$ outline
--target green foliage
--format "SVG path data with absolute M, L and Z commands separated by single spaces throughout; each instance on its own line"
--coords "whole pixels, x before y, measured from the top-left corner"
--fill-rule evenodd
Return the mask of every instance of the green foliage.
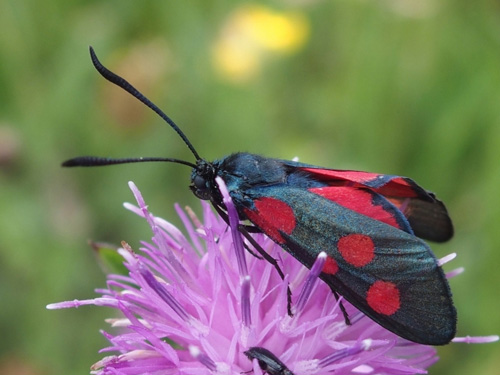
M 125 182 L 133 179 L 156 214 L 177 223 L 172 204 L 191 205 L 197 213 L 200 207 L 187 188 L 190 171 L 181 165 L 144 164 L 91 169 L 62 170 L 61 161 L 84 153 L 108 156 L 170 156 L 192 161 L 192 156 L 172 131 L 138 103 L 128 102 L 92 69 L 86 46 L 93 45 L 104 64 L 118 70 L 161 107 L 182 127 L 201 155 L 211 160 L 239 150 L 288 159 L 298 155 L 301 161 L 338 168 L 366 170 L 410 176 L 446 201 L 456 225 L 456 238 L 447 245 L 433 246 L 438 256 L 457 251 L 458 257 L 448 269 L 464 265 L 466 273 L 451 281 L 459 316 L 459 336 L 500 334 L 498 287 L 500 280 L 500 232 L 497 227 L 500 210 L 500 28 L 498 3 L 490 1 L 319 1 L 294 9 L 310 20 L 310 36 L 303 48 L 293 54 L 272 57 L 263 65 L 260 74 L 246 83 L 232 83 L 215 71 L 211 52 L 229 15 L 238 5 L 233 1 L 76 1 L 48 0 L 43 2 L 4 0 L 0 4 L 0 246 L 0 329 L 4 338 L 0 344 L 0 373 L 7 374 L 7 366 L 30 367 L 33 374 L 82 374 L 102 356 L 96 352 L 106 344 L 97 329 L 109 329 L 103 321 L 109 312 L 85 306 L 77 310 L 45 311 L 46 304 L 63 300 L 93 298 L 93 290 L 106 282 L 86 241 L 90 238 L 119 244 L 124 239 L 135 249 L 151 236 L 144 222 L 120 206 L 133 198 Z M 439 350 L 443 360 L 430 370 L 435 374 L 494 374 L 499 369 L 498 344 L 475 346 L 452 344 Z M 118 113 L 125 111 L 125 121 L 110 109 L 118 101 Z M 282 8 L 287 2 L 271 3 Z

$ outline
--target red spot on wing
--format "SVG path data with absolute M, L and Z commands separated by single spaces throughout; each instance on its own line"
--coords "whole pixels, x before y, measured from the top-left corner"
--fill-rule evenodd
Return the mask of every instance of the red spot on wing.
M 381 281 L 379 280 L 372 284 L 367 293 L 366 299 L 369 306 L 376 312 L 385 315 L 391 315 L 395 313 L 399 310 L 400 306 L 400 294 L 399 290 L 395 284 L 391 282 Z
M 290 235 L 296 226 L 295 216 L 291 207 L 281 200 L 274 198 L 268 198 L 264 197 L 254 201 L 255 210 L 247 209 L 244 210 L 247 217 L 251 221 L 270 237 L 278 243 L 284 243 L 285 241 L 279 232 L 283 232 Z
M 417 197 L 420 195 L 406 178 L 395 176 L 387 180 L 383 185 L 378 187 L 368 186 L 367 184 L 382 177 L 387 176 L 369 172 L 342 170 L 337 170 L 314 168 L 301 168 L 301 169 L 314 175 L 319 180 L 329 182 L 333 185 L 338 186 L 366 187 L 384 196 L 389 197 L 412 198 Z
M 317 194 L 342 206 L 374 219 L 390 225 L 400 229 L 401 228 L 394 216 L 381 206 L 373 204 L 371 193 L 367 191 L 344 186 L 334 186 L 330 187 L 312 188 L 308 190 L 313 193 Z
M 339 269 L 339 267 L 337 263 L 334 259 L 329 256 L 328 256 L 322 270 L 322 272 L 328 274 L 333 275 L 337 273 Z
M 356 267 L 361 267 L 370 263 L 373 259 L 375 255 L 374 253 L 375 247 L 373 241 L 369 236 L 361 234 L 350 234 L 341 238 L 340 238 L 337 244 L 338 249 L 345 261 Z
M 377 178 L 380 174 L 374 173 L 358 171 L 338 170 L 325 169 L 315 168 L 300 168 L 319 177 L 320 177 L 324 180 L 332 179 L 337 180 L 345 180 L 362 184 Z

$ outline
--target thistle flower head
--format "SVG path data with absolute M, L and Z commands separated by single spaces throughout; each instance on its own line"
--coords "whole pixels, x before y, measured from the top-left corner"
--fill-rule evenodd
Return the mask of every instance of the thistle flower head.
M 139 207 L 126 204 L 128 209 L 146 219 L 153 232 L 151 243 L 144 242 L 141 249 L 134 251 L 125 242 L 119 250 L 129 275 L 108 274 L 107 288 L 97 290 L 99 297 L 88 300 L 80 300 L 51 304 L 48 308 L 64 308 L 91 305 L 111 307 L 121 312 L 121 317 L 108 320 L 114 332 L 101 331 L 110 344 L 100 352 L 109 354 L 91 367 L 91 373 L 99 375 L 170 374 L 238 374 L 252 370 L 258 375 L 264 373 L 256 361 L 251 362 L 245 353 L 250 347 L 262 347 L 274 354 L 294 375 L 325 374 L 413 374 L 426 373 L 426 369 L 437 360 L 435 348 L 406 341 L 378 325 L 344 301 L 344 305 L 351 319 L 351 325 L 346 325 L 337 301 L 328 286 L 317 278 L 327 257 L 321 253 L 310 271 L 264 235 L 253 235 L 254 240 L 272 257 L 277 260 L 285 276 L 282 280 L 274 266 L 246 252 L 236 225 L 238 218 L 227 193 L 221 184 L 231 226 L 214 213 L 208 203 L 202 202 L 203 219 L 199 221 L 189 209 L 188 214 L 176 206 L 187 235 L 170 223 L 150 213 L 138 189 L 129 183 Z M 293 317 L 287 310 L 288 286 L 291 290 Z M 484 342 L 498 337 L 460 339 L 456 341 Z

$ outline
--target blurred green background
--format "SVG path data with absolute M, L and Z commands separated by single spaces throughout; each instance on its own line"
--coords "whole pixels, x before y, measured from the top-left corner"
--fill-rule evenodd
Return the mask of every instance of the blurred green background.
M 88 239 L 112 242 L 128 241 L 134 247 L 151 236 L 145 223 L 122 208 L 122 202 L 133 200 L 126 181 L 136 182 L 154 213 L 176 222 L 173 202 L 200 208 L 188 189 L 190 170 L 180 165 L 148 164 L 89 169 L 63 170 L 60 162 L 76 155 L 131 156 L 167 156 L 194 160 L 179 138 L 151 112 L 105 81 L 92 69 L 87 48 L 91 43 L 105 65 L 126 77 L 161 107 L 180 125 L 202 156 L 211 160 L 239 150 L 288 159 L 298 155 L 301 161 L 334 168 L 355 169 L 410 176 L 445 200 L 456 225 L 456 236 L 451 243 L 433 247 L 438 257 L 457 251 L 458 257 L 446 270 L 464 265 L 466 272 L 450 281 L 459 315 L 459 336 L 500 334 L 499 294 L 500 272 L 500 4 L 495 1 L 442 0 L 328 1 L 297 0 L 254 3 L 254 8 L 245 7 L 246 2 L 198 0 L 44 1 L 3 0 L 0 4 L 0 331 L 0 373 L 21 375 L 44 374 L 87 374 L 90 365 L 102 357 L 96 352 L 107 343 L 97 330 L 109 328 L 103 321 L 112 311 L 89 307 L 72 310 L 46 311 L 46 303 L 95 296 L 93 290 L 106 282 L 87 243 Z M 433 374 L 500 374 L 499 343 L 483 345 L 452 344 L 438 349 L 442 360 L 429 371 Z M 273 36 L 274 24 L 278 24 L 279 40 L 266 46 L 266 36 Z M 267 19 L 251 9 L 274 15 Z

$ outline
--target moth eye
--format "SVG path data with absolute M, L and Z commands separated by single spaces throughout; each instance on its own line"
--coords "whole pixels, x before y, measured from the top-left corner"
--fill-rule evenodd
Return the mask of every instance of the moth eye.
M 198 175 L 194 177 L 193 182 L 194 186 L 199 190 L 206 190 L 207 188 L 206 183 L 206 179 L 203 177 L 199 175 Z
M 196 196 L 201 199 L 206 200 L 210 200 L 211 198 L 211 187 L 208 180 L 202 175 L 197 175 L 192 178 L 192 182 L 190 186 L 191 189 Z

